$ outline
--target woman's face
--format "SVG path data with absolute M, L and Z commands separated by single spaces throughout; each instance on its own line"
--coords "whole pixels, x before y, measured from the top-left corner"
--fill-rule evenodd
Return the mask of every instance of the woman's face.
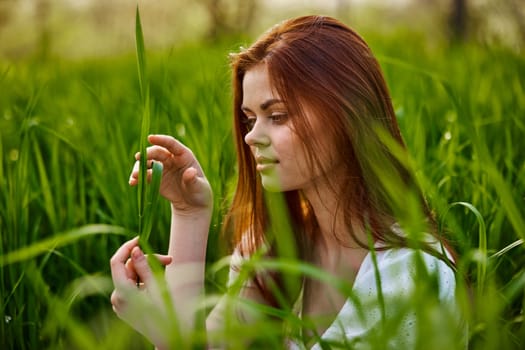
M 242 85 L 243 93 L 242 109 L 246 117 L 245 122 L 252 128 L 245 136 L 245 141 L 250 147 L 257 164 L 256 168 L 261 177 L 262 184 L 267 191 L 280 191 L 303 190 L 311 186 L 320 179 L 320 171 L 313 169 L 309 164 L 306 152 L 298 136 L 295 132 L 286 106 L 271 86 L 266 64 L 259 64 L 248 70 L 245 74 Z M 326 145 L 319 158 L 326 161 L 322 165 L 325 170 L 331 166 L 329 159 L 334 158 L 330 154 L 329 140 L 321 130 L 311 137 L 320 137 L 325 140 L 320 140 L 322 145 Z M 310 124 L 315 128 L 315 120 L 310 120 Z

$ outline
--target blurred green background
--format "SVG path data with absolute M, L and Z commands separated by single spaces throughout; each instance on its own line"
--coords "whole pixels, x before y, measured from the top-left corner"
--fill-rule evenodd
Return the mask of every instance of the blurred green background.
M 463 305 L 470 323 L 470 347 L 477 349 L 522 349 L 525 345 L 523 314 L 525 211 L 525 7 L 522 0 L 327 1 L 213 0 L 176 1 L 140 1 L 151 93 L 151 132 L 173 134 L 193 149 L 204 168 L 215 192 L 215 209 L 208 248 L 210 267 L 228 251 L 228 238 L 219 234 L 222 217 L 232 193 L 235 168 L 230 122 L 231 100 L 228 54 L 250 44 L 265 29 L 282 19 L 298 15 L 315 13 L 335 16 L 357 30 L 368 42 L 383 67 L 400 124 L 422 186 L 438 218 L 447 228 L 460 255 L 459 270 L 468 278 L 474 297 Z M 117 247 L 138 230 L 136 192 L 126 184 L 139 142 L 142 115 L 135 54 L 135 2 L 120 0 L 0 0 L 0 269 L 0 293 L 1 297 L 0 342 L 1 349 L 114 349 L 145 348 L 147 343 L 114 316 L 108 299 L 112 289 L 108 261 Z M 150 243 L 160 252 L 166 251 L 169 225 L 169 207 L 165 202 L 157 214 Z M 207 276 L 208 292 L 221 291 L 225 276 L 224 271 Z M 441 348 L 429 340 L 428 349 Z
M 522 50 L 525 37 L 525 13 L 523 1 L 516 0 L 283 0 L 158 0 L 143 2 L 142 16 L 148 48 L 164 48 L 190 41 L 206 39 L 213 40 L 232 34 L 255 35 L 284 18 L 300 14 L 317 13 L 335 16 L 350 24 L 359 31 L 369 30 L 390 32 L 397 26 L 424 34 L 429 43 L 435 44 L 444 38 L 466 40 L 487 44 L 504 45 L 516 50 Z M 133 49 L 133 32 L 131 28 L 136 2 L 124 0 L 0 0 L 0 54 L 5 58 L 16 59 L 36 54 L 73 58 L 97 57 L 117 54 Z

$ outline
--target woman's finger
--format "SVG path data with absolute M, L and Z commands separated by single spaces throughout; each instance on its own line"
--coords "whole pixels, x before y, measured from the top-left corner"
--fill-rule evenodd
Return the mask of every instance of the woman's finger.
M 164 147 L 157 145 L 153 145 L 146 148 L 147 156 L 147 160 L 148 168 L 151 168 L 151 162 L 154 161 L 158 161 L 163 162 L 170 158 L 172 154 L 169 150 Z M 141 152 L 136 152 L 135 157 L 136 161 L 140 163 L 141 156 Z
M 161 265 L 165 266 L 170 264 L 172 261 L 172 256 L 169 255 L 155 254 L 154 255 L 157 259 Z
M 138 182 L 138 175 L 140 166 L 140 162 L 137 160 L 134 164 L 134 165 L 131 172 L 129 180 L 129 184 L 133 186 L 137 184 Z
M 138 166 L 135 165 L 128 181 L 131 186 L 137 185 L 139 181 L 139 172 L 140 165 Z M 147 163 L 146 181 L 150 182 L 152 177 L 153 172 L 152 170 L 153 160 L 149 160 Z M 140 164 L 138 160 L 135 164 Z
M 153 158 L 160 161 L 165 159 L 171 155 L 170 151 L 169 151 L 164 147 L 157 145 L 153 145 L 146 148 L 146 150 L 148 155 L 148 159 Z M 141 152 L 136 152 L 135 155 L 135 160 L 139 161 L 141 158 Z
M 136 160 L 133 167 L 128 181 L 130 185 L 134 186 L 134 185 L 138 184 L 139 175 L 140 169 L 140 162 Z M 147 170 L 147 175 L 151 176 L 151 170 L 153 162 L 153 160 L 148 160 L 147 164 L 148 172 Z
M 196 194 L 195 200 L 195 204 L 203 206 L 211 204 L 212 199 L 211 192 L 209 189 L 209 184 L 203 176 L 199 176 L 198 172 L 195 168 L 191 167 L 184 171 L 182 178 L 185 187 L 189 193 Z
M 135 268 L 133 264 L 133 261 L 130 257 L 126 262 L 125 264 L 127 276 L 129 280 L 136 281 L 137 279 L 137 275 L 135 271 Z
M 133 281 L 134 281 L 141 280 L 136 278 L 138 277 L 133 261 L 133 259 L 129 258 L 128 259 L 125 264 L 126 270 L 127 278 Z M 170 255 L 154 254 L 153 256 L 157 259 L 160 264 L 164 266 L 168 265 L 172 262 L 172 258 Z M 146 258 L 148 257 L 146 254 Z
M 138 246 L 137 246 L 132 249 L 131 253 L 131 257 L 135 271 L 138 277 L 135 283 L 135 288 L 140 288 L 140 283 L 144 283 L 144 289 L 146 289 L 152 300 L 161 300 L 162 298 L 160 289 L 161 287 L 157 282 L 156 277 L 153 272 L 149 264 L 146 256 Z M 171 257 L 162 256 L 162 262 L 171 262 Z
M 137 247 L 138 243 L 138 236 L 124 243 L 115 253 L 110 260 L 110 263 L 112 278 L 116 287 L 129 287 L 133 282 L 128 279 L 128 273 L 125 265 L 134 247 Z
M 153 282 L 153 274 L 151 269 L 148 263 L 146 256 L 138 246 L 135 246 L 131 251 L 131 258 L 134 268 L 136 274 L 139 280 L 143 282 L 147 285 Z
M 156 145 L 154 145 L 147 148 L 147 152 L 148 160 L 150 161 L 154 160 L 157 161 L 164 162 L 172 157 L 172 153 L 164 147 Z
M 177 157 L 183 155 L 187 155 L 193 159 L 193 155 L 190 149 L 180 142 L 171 136 L 165 135 L 149 135 L 148 140 L 151 144 L 159 146 L 166 149 L 171 154 Z
M 125 308 L 127 304 L 127 299 L 122 296 L 118 290 L 114 290 L 111 295 L 110 300 L 113 309 L 116 314 L 120 316 L 122 312 Z

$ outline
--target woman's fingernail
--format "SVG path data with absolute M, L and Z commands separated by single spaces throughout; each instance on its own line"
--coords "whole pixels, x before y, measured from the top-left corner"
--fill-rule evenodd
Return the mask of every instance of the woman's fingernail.
M 132 252 L 132 258 L 136 260 L 142 259 L 145 256 L 139 247 L 135 247 Z

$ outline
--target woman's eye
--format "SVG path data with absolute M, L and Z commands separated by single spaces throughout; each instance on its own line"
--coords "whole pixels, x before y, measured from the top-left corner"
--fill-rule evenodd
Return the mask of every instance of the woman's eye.
M 254 117 L 247 117 L 242 119 L 242 123 L 250 130 L 252 129 L 255 124 L 256 120 L 256 118 Z
M 270 118 L 274 123 L 284 123 L 287 119 L 287 114 L 285 113 L 277 113 L 271 115 Z

